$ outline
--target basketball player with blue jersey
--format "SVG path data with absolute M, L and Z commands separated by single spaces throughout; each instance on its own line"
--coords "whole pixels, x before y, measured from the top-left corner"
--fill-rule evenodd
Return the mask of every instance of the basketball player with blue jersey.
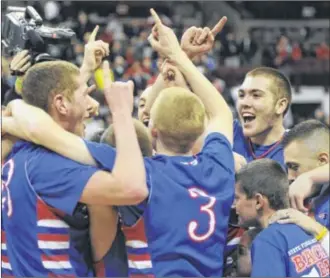
M 132 98 L 132 83 L 124 84 L 115 83 L 106 87 L 106 97 L 113 112 L 116 137 L 120 139 L 120 144 L 117 144 L 118 154 L 115 159 L 115 153 L 108 157 L 110 163 L 114 164 L 112 174 L 90 166 L 85 166 L 67 159 L 39 146 L 22 141 L 17 142 L 2 168 L 3 224 L 6 242 L 6 255 L 1 257 L 3 261 L 2 268 L 4 274 L 18 276 L 46 276 L 51 275 L 86 276 L 90 273 L 86 268 L 83 256 L 78 254 L 79 250 L 74 246 L 70 228 L 63 218 L 63 214 L 71 215 L 76 213 L 79 202 L 91 205 L 132 204 L 137 203 L 145 198 L 147 190 L 145 183 L 145 172 L 141 153 L 139 149 L 131 116 L 131 109 L 127 103 Z M 33 67 L 27 72 L 23 85 L 23 99 L 43 109 L 49 113 L 48 117 L 54 119 L 69 136 L 82 135 L 83 129 L 83 121 L 88 114 L 88 87 L 80 80 L 81 76 L 79 69 L 70 63 L 59 61 L 42 63 Z M 134 164 L 129 168 L 133 171 L 128 176 L 126 168 L 130 162 Z M 105 72 L 109 72 L 108 64 L 105 64 Z M 94 159 L 89 156 L 90 161 Z
M 195 94 L 187 90 L 175 87 L 164 90 L 157 99 L 151 111 L 149 126 L 157 154 L 153 159 L 145 158 L 149 194 L 145 201 L 134 207 L 119 207 L 126 237 L 130 275 L 178 276 L 221 276 L 223 265 L 223 250 L 226 238 L 229 213 L 233 199 L 234 187 L 234 164 L 231 144 L 233 132 L 232 123 L 232 113 L 222 97 L 208 80 L 203 76 L 182 51 L 175 35 L 172 30 L 162 24 L 158 16 L 153 12 L 159 37 L 149 37 L 153 47 L 177 66 L 184 75 Z M 85 146 L 78 140 L 73 144 L 80 155 L 68 148 L 66 137 L 62 133 L 58 141 L 50 138 L 57 146 L 57 151 L 81 162 L 87 163 Z M 112 168 L 109 162 L 109 149 L 85 142 L 94 159 L 106 169 Z M 206 139 L 202 150 L 197 156 L 192 156 L 191 148 L 199 136 L 204 132 L 205 118 L 205 109 L 209 115 Z M 50 144 L 44 141 L 40 144 Z M 48 137 L 42 134 L 43 139 Z
M 264 230 L 257 235 L 252 244 L 251 254 L 252 260 L 252 270 L 251 277 L 324 277 L 329 276 L 329 256 L 318 240 L 306 232 L 300 227 L 294 224 L 284 224 L 274 223 L 269 225 L 269 221 L 272 215 L 279 210 L 289 208 L 288 188 L 289 190 L 289 181 L 285 172 L 277 162 L 269 159 L 262 159 L 245 165 L 237 175 L 235 194 L 235 204 L 236 210 L 239 216 L 239 223 L 247 227 L 260 227 Z
M 179 68 L 199 99 L 187 90 L 176 87 L 163 90 L 156 100 L 150 114 L 149 128 L 153 137 L 154 148 L 157 152 L 156 156 L 145 161 L 148 176 L 149 198 L 135 208 L 124 207 L 119 209 L 123 222 L 123 230 L 126 236 L 126 243 L 128 254 L 130 275 L 144 275 L 167 276 L 175 275 L 186 276 L 205 276 L 222 275 L 222 253 L 232 195 L 231 187 L 234 170 L 233 159 L 230 142 L 232 138 L 231 112 L 225 102 L 208 80 L 193 65 L 186 55 L 182 51 L 172 30 L 162 25 L 156 13 L 152 12 L 155 19 L 159 42 L 155 37 L 151 36 L 149 40 L 154 49 L 167 58 Z M 208 131 L 202 151 L 196 157 L 191 157 L 191 149 L 194 143 L 204 130 L 205 115 L 200 100 L 205 106 L 207 112 L 209 112 Z M 94 151 L 90 149 L 99 162 L 104 159 Z M 152 217 L 156 210 L 158 219 Z M 198 215 L 198 211 L 204 211 L 203 215 Z M 219 217 L 224 221 L 219 224 Z
M 300 123 L 288 132 L 283 141 L 285 161 L 288 169 L 289 180 L 293 181 L 297 179 L 301 176 L 306 176 L 313 182 L 306 182 L 301 189 L 304 193 L 298 198 L 292 195 L 290 200 L 293 207 L 303 207 L 299 203 L 304 203 L 307 208 L 303 208 L 303 212 L 309 212 L 322 225 L 330 229 L 330 218 L 329 214 L 330 206 L 329 169 L 329 150 L 330 146 L 329 135 L 330 137 L 329 127 L 317 120 L 309 120 Z M 297 184 L 292 183 L 291 186 L 296 187 L 291 190 L 298 191 Z

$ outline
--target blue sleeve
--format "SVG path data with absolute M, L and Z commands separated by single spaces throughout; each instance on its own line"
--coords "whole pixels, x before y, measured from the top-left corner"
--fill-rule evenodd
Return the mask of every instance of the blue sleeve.
M 201 155 L 206 155 L 214 160 L 219 164 L 221 165 L 221 167 L 231 174 L 235 173 L 235 170 L 233 153 L 230 142 L 228 140 L 225 136 L 220 133 L 215 132 L 208 135 L 205 140 Z
M 277 248 L 270 243 L 261 239 L 256 238 L 253 242 L 251 252 L 252 270 L 251 277 L 287 277 L 286 268 L 286 263 L 283 252 Z
M 233 151 L 242 155 L 244 155 L 245 143 L 245 137 L 243 133 L 243 129 L 239 120 L 235 119 L 233 123 L 234 127 L 233 146 Z
M 98 169 L 94 167 L 83 165 L 51 152 L 44 152 L 42 153 L 36 153 L 34 157 L 28 161 L 26 168 L 26 174 L 33 189 L 37 194 L 45 203 L 70 215 L 72 214 L 81 197 L 81 195 L 86 185 L 91 177 Z
M 116 150 L 112 147 L 106 144 L 92 142 L 90 141 L 85 141 L 85 143 L 89 151 L 98 164 L 99 165 L 97 166 L 103 170 L 109 171 L 111 172 L 114 166 L 115 159 L 116 155 Z

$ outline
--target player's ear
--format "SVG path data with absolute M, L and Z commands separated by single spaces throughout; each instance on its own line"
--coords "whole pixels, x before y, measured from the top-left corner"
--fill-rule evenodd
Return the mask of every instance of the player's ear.
M 67 115 L 69 110 L 70 104 L 69 100 L 65 97 L 66 93 L 67 92 L 63 92 L 59 94 L 56 94 L 53 99 L 53 103 L 52 103 L 58 114 L 59 113 L 61 115 Z
M 257 193 L 254 198 L 255 198 L 256 204 L 256 209 L 258 212 L 262 211 L 265 206 L 266 202 L 266 200 L 264 196 L 259 193 Z
M 319 165 L 321 166 L 329 163 L 329 155 L 327 153 L 323 152 L 324 153 L 320 153 L 318 156 Z
M 279 115 L 283 114 L 286 109 L 288 106 L 288 99 L 286 98 L 282 98 L 278 100 L 275 106 L 275 112 L 278 116 Z

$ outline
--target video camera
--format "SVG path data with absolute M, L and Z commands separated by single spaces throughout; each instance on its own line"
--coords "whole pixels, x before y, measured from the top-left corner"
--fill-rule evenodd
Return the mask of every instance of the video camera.
M 9 6 L 7 9 L 7 13 L 3 19 L 2 28 L 2 44 L 5 54 L 12 56 L 23 50 L 29 50 L 32 58 L 31 64 L 43 61 L 55 60 L 50 55 L 46 53 L 47 45 L 52 44 L 71 44 L 71 39 L 75 37 L 75 33 L 70 29 L 45 27 L 43 24 L 43 19 L 32 6 L 27 6 L 26 8 Z

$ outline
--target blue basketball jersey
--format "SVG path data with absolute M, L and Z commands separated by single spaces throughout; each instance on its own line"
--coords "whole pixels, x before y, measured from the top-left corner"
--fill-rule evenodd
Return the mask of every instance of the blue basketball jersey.
M 330 189 L 329 184 L 324 184 L 322 187 L 321 191 L 317 197 L 312 198 L 312 208 L 311 210 L 312 214 L 317 222 L 318 222 L 329 229 L 330 229 L 330 221 L 329 217 L 330 209 Z
M 227 232 L 229 215 L 234 196 L 235 170 L 232 149 L 227 139 L 219 133 L 211 133 L 206 139 L 202 151 L 196 157 L 158 155 L 152 158 L 145 158 L 145 164 L 147 172 L 147 182 L 149 189 L 149 198 L 138 206 L 119 208 L 123 223 L 123 230 L 126 237 L 129 271 L 130 276 L 188 276 L 192 277 L 201 276 L 221 276 L 223 269 L 223 255 Z M 107 168 L 107 151 L 87 145 L 93 156 L 103 167 Z
M 234 120 L 234 140 L 233 151 L 243 156 L 249 162 L 259 158 L 268 158 L 276 161 L 286 170 L 285 160 L 284 162 L 283 146 L 281 144 L 275 143 L 267 146 L 259 145 L 254 144 L 247 139 L 244 135 L 242 126 L 238 120 Z
M 275 223 L 263 230 L 255 239 L 252 244 L 251 254 L 252 258 L 252 272 L 251 277 L 324 277 L 329 276 L 329 258 L 322 246 L 315 238 L 308 234 L 295 224 L 281 224 Z
M 2 275 L 22 276 L 26 277 L 57 276 L 73 277 L 80 276 L 87 276 L 91 274 L 91 270 L 86 262 L 86 257 L 91 252 L 85 252 L 90 246 L 80 238 L 87 240 L 86 235 L 85 210 L 77 205 L 83 190 L 89 179 L 97 170 L 96 168 L 82 165 L 60 156 L 42 147 L 22 141 L 18 141 L 2 168 L 2 234 L 4 235 L 2 243 Z

